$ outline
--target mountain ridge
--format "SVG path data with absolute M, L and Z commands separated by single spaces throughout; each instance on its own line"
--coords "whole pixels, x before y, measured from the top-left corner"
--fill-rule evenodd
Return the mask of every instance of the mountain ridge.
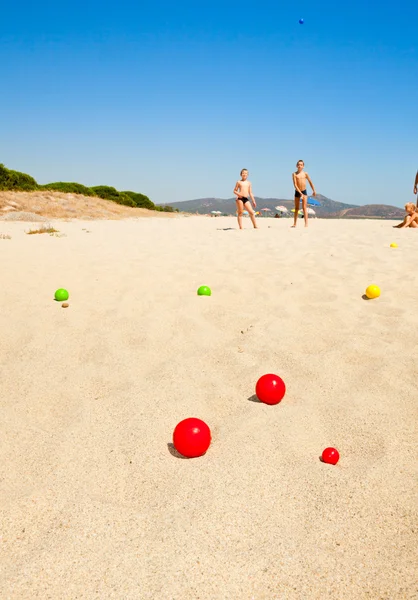
M 340 218 L 345 219 L 352 218 L 356 218 L 360 219 L 365 218 L 396 219 L 403 218 L 404 212 L 401 208 L 393 206 L 380 204 L 361 205 L 343 203 L 331 199 L 323 195 L 318 194 L 315 199 L 320 202 L 320 206 L 315 206 L 314 209 L 317 216 L 323 218 Z M 209 214 L 213 211 L 217 210 L 226 215 L 235 215 L 236 209 L 235 198 L 220 198 L 208 197 L 171 203 L 170 204 L 173 208 L 177 209 L 181 212 L 185 212 L 199 214 Z M 294 203 L 293 199 L 265 198 L 255 196 L 257 204 L 257 211 L 267 207 L 273 215 L 276 211 L 275 206 L 281 205 L 286 207 L 290 211 L 294 207 Z

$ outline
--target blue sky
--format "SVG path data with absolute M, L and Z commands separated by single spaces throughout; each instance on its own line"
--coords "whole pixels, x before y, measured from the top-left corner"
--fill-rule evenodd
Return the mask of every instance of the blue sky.
M 402 204 L 413 199 L 413 181 L 418 165 L 418 4 L 415 0 L 401 3 L 353 2 L 341 6 L 334 2 L 257 2 L 151 2 L 125 1 L 117 3 L 75 0 L 71 2 L 10 3 L 2 7 L 0 35 L 1 86 L 0 91 L 0 159 L 7 167 L 30 173 L 40 182 L 75 181 L 89 185 L 103 184 L 145 193 L 156 203 L 204 197 L 230 197 L 241 168 L 248 167 L 256 196 L 292 198 L 291 173 L 297 160 L 302 158 L 318 192 L 341 202 Z

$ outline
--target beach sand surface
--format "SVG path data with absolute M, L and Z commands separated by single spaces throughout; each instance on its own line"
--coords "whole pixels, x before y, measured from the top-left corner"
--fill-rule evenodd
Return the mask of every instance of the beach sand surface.
M 0 221 L 0 233 L 12 239 L 0 239 L 0 364 L 1 368 L 0 473 L 0 595 L 2 599 L 220 600 L 417 599 L 416 581 L 417 475 L 416 465 L 418 286 L 415 264 L 418 232 L 392 229 L 391 222 L 315 220 L 306 228 L 290 229 L 290 220 L 259 219 L 260 230 L 237 230 L 234 218 L 193 218 L 52 222 L 59 234 L 26 235 L 33 224 Z M 205 456 L 190 460 L 178 457 L 171 444 L 174 426 L 187 416 L 205 419 L 212 431 L 212 444 Z M 287 392 L 279 406 L 266 406 L 254 398 L 256 380 L 264 373 L 278 373 L 286 382 Z M 338 448 L 341 458 L 335 467 L 318 460 L 326 446 Z M 67 309 L 54 300 L 54 291 L 62 286 L 70 291 Z M 372 301 L 362 297 L 368 284 L 379 284 L 382 296 Z M 212 297 L 197 297 L 199 285 L 211 286 Z

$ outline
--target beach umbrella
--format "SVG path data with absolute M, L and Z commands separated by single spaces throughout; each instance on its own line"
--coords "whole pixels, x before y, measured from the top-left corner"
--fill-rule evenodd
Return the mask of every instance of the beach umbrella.
M 248 211 L 244 210 L 243 213 L 243 215 L 248 215 L 249 214 Z
M 308 197 L 307 203 L 308 205 L 317 206 L 321 206 L 320 202 L 314 199 L 315 198 Z
M 312 208 L 308 207 L 307 209 L 307 213 L 313 215 L 315 215 L 316 214 L 314 210 Z
M 281 212 L 288 212 L 288 209 L 284 206 L 276 206 L 275 209 Z
M 301 210 L 300 211 L 299 209 L 298 214 L 303 214 Z M 294 213 L 295 211 L 295 209 L 291 209 L 291 212 Z
M 271 211 L 271 209 L 269 208 L 263 208 L 260 210 L 265 211 Z

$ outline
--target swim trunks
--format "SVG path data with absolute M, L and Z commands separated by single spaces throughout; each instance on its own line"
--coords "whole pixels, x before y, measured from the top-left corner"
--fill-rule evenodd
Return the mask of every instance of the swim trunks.
M 247 197 L 238 197 L 237 199 L 242 201 L 245 205 L 245 203 L 250 201 L 251 200 Z
M 296 189 L 295 192 L 295 198 L 299 198 L 301 197 L 301 193 L 297 191 Z M 303 195 L 307 196 L 307 190 L 305 189 L 302 193 Z

